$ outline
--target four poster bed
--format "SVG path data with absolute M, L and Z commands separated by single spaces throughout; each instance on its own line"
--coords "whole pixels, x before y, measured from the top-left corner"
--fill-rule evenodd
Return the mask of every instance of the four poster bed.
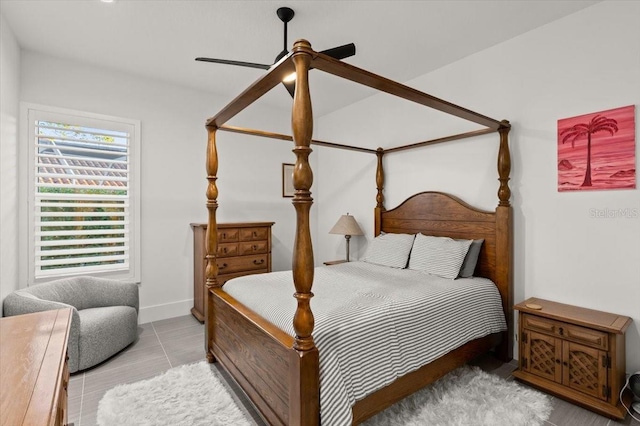
M 321 423 L 321 360 L 332 358 L 334 354 L 325 353 L 319 342 L 329 339 L 313 333 L 322 329 L 327 314 L 317 313 L 316 325 L 311 304 L 314 276 L 330 281 L 350 268 L 359 269 L 361 262 L 315 269 L 309 224 L 312 173 L 308 160 L 311 144 L 358 151 L 377 156 L 375 224 L 375 233 L 416 234 L 472 240 L 484 239 L 474 276 L 491 280 L 495 285 L 498 310 L 507 322 L 499 329 L 491 329 L 460 344 L 408 371 L 404 370 L 365 396 L 352 401 L 348 418 L 352 424 L 360 423 L 378 412 L 492 348 L 502 360 L 511 360 L 513 344 L 512 304 L 512 212 L 509 187 L 510 159 L 508 143 L 509 122 L 495 120 L 436 98 L 314 51 L 306 40 L 298 40 L 290 53 L 216 115 L 207 121 L 208 141 L 206 166 L 208 183 L 207 193 L 208 223 L 206 242 L 206 348 L 208 361 L 219 361 L 245 392 L 269 424 L 312 426 Z M 297 215 L 292 271 L 262 275 L 266 281 L 286 278 L 295 286 L 294 300 L 288 295 L 294 313 L 287 322 L 291 326 L 278 326 L 265 318 L 268 314 L 239 301 L 238 288 L 234 280 L 224 285 L 235 288 L 233 296 L 218 283 L 216 210 L 218 194 L 216 183 L 218 164 L 216 138 L 218 129 L 227 131 L 293 141 L 296 160 L 293 179 L 295 190 L 293 202 Z M 390 149 L 369 149 L 316 140 L 312 140 L 312 113 L 307 74 L 311 67 L 479 124 L 483 129 Z M 498 205 L 493 213 L 479 210 L 450 195 L 434 192 L 415 194 L 395 209 L 385 210 L 383 158 L 386 154 L 422 146 L 485 134 L 499 133 L 498 174 Z M 251 129 L 227 126 L 226 122 L 277 85 L 293 71 L 297 74 L 292 114 L 293 137 Z M 358 334 L 368 326 L 360 322 L 354 329 L 341 331 L 347 351 L 363 360 L 374 350 L 367 346 L 369 336 Z M 317 306 L 322 307 L 326 298 L 348 298 L 348 294 L 341 294 L 341 284 L 329 291 L 321 287 L 314 288 Z M 399 343 L 401 349 L 418 349 L 418 336 L 409 334 L 409 343 Z M 344 418 L 334 421 L 323 411 L 323 424 L 344 424 Z M 356 300 L 349 302 L 359 308 L 368 309 L 367 303 Z M 399 301 L 406 287 L 397 287 Z M 388 286 L 404 282 L 402 276 Z M 334 373 L 323 370 L 323 377 Z M 474 304 L 482 306 L 484 298 Z M 411 316 L 406 324 L 414 324 Z M 386 294 L 384 299 L 395 299 Z

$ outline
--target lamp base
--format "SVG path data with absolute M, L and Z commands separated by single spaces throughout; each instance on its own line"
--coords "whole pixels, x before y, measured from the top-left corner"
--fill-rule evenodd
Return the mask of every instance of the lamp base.
M 345 235 L 346 243 L 346 262 L 350 262 L 349 250 L 349 246 L 351 235 Z

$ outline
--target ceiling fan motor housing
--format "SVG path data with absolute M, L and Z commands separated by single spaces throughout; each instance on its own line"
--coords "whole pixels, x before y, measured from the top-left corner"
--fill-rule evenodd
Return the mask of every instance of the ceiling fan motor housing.
M 292 20 L 295 14 L 293 10 L 290 8 L 286 7 L 282 7 L 278 9 L 277 10 L 277 15 L 282 22 L 286 23 Z

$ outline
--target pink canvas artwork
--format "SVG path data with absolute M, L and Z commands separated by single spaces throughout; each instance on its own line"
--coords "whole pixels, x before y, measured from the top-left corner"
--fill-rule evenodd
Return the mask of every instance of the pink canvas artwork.
M 558 191 L 614 189 L 627 189 L 636 187 L 635 147 L 635 105 L 624 107 L 558 120 Z

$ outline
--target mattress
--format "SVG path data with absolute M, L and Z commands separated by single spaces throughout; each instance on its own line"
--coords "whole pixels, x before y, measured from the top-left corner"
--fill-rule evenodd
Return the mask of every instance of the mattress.
M 351 262 L 332 266 L 315 268 L 311 304 L 315 320 L 313 335 L 320 357 L 320 395 L 321 421 L 323 425 L 339 426 L 352 424 L 351 407 L 359 400 L 393 382 L 396 378 L 413 371 L 472 340 L 507 329 L 499 293 L 494 283 L 485 278 L 445 279 L 419 271 L 392 268 L 360 262 Z M 245 276 L 228 281 L 223 288 L 231 296 L 289 334 L 295 335 L 292 323 L 297 303 L 293 296 L 295 289 L 291 270 L 266 274 Z

